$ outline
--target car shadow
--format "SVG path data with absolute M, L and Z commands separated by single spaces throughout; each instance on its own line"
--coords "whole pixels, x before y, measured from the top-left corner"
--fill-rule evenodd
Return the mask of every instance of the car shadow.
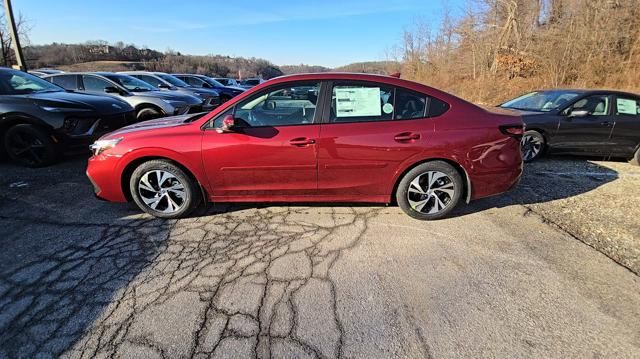
M 83 173 L 85 166 L 84 159 L 76 158 L 54 166 L 41 169 L 29 169 L 6 164 L 0 164 L 0 230 L 0 353 L 0 357 L 35 357 L 44 354 L 48 357 L 59 357 L 76 344 L 98 318 L 104 315 L 107 307 L 121 298 L 129 284 L 165 249 L 173 223 L 144 216 L 126 206 L 116 206 L 95 199 Z
M 611 169 L 592 162 L 590 160 L 603 160 L 594 158 L 558 156 L 556 157 L 546 157 L 531 163 L 526 163 L 523 175 L 517 186 L 508 192 L 494 196 L 475 200 L 466 205 L 462 204 L 447 217 L 450 218 L 459 217 L 479 212 L 493 208 L 499 208 L 514 205 L 524 205 L 541 203 L 573 197 L 593 190 L 618 178 L 618 173 Z M 333 202 L 329 203 L 308 202 L 298 203 L 268 202 L 270 203 L 223 203 L 209 204 L 193 213 L 192 217 L 203 217 L 246 210 L 282 206 L 294 208 L 351 207 L 387 207 L 378 203 L 337 203 Z M 388 206 L 398 206 L 393 203 Z
M 458 210 L 453 212 L 451 216 L 462 216 L 486 210 L 492 208 L 498 208 L 513 205 L 526 205 L 542 203 L 574 197 L 591 191 L 601 186 L 614 181 L 619 177 L 618 172 L 593 162 L 589 158 L 579 157 L 555 156 L 544 158 L 525 164 L 523 175 L 519 184 L 509 192 L 495 196 L 476 200 L 465 206 L 460 206 Z

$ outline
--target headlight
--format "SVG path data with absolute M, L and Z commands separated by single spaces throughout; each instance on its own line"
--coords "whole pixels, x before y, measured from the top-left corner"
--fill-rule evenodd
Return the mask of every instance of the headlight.
M 99 140 L 93 143 L 90 147 L 90 148 L 94 155 L 98 155 L 106 150 L 113 148 L 124 138 L 115 138 L 117 139 Z

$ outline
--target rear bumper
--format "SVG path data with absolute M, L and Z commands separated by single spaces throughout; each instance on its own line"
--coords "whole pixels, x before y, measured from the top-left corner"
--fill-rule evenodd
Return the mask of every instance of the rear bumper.
M 498 195 L 512 190 L 520 182 L 523 172 L 523 168 L 521 165 L 508 169 L 503 169 L 481 174 L 471 174 L 470 178 L 472 185 L 471 201 L 472 200 Z

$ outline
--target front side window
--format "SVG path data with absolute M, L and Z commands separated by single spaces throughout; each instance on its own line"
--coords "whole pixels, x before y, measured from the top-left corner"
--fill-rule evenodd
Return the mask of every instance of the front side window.
M 143 81 L 132 76 L 119 74 L 111 74 L 104 76 L 113 81 L 126 88 L 127 90 L 136 92 L 152 91 L 156 89 L 149 84 Z
M 145 82 L 153 86 L 154 87 L 159 87 L 164 84 L 161 80 L 155 78 L 155 77 L 147 75 L 137 75 L 134 77 L 136 77 Z
M 609 114 L 609 96 L 605 95 L 592 95 L 579 100 L 574 104 L 572 105 L 569 113 L 572 111 L 587 111 L 588 114 L 594 116 L 605 116 Z
M 157 76 L 168 82 L 172 85 L 178 87 L 188 87 L 189 85 L 183 81 L 171 75 L 163 74 L 158 74 Z
M 619 115 L 629 115 L 631 116 L 640 115 L 640 102 L 636 99 L 627 98 L 621 97 L 616 98 L 616 105 L 617 111 L 615 112 Z
M 89 75 L 83 75 L 82 78 L 84 86 L 85 91 L 104 92 L 105 88 L 109 87 L 113 87 L 113 85 L 106 81 L 97 77 Z
M 392 120 L 394 115 L 394 91 L 393 87 L 382 84 L 371 83 L 363 84 L 337 83 L 333 85 L 330 118 L 330 123 L 382 121 Z
M 237 122 L 242 126 L 256 127 L 267 126 L 279 126 L 309 124 L 313 123 L 315 114 L 320 86 L 319 81 L 314 83 L 296 84 L 278 88 L 257 94 L 243 101 L 236 105 L 234 116 Z M 295 94 L 306 93 L 305 97 L 295 96 Z
M 68 90 L 77 90 L 77 84 L 76 75 L 62 75 L 60 76 L 55 76 L 50 78 L 53 83 L 64 88 Z
M 15 70 L 8 70 L 0 72 L 0 94 L 9 95 L 18 95 L 34 93 L 64 91 L 62 88 L 36 76 L 23 72 Z
M 202 80 L 198 78 L 192 77 L 187 77 L 183 79 L 182 79 L 183 81 L 184 79 L 187 84 L 197 87 L 203 87 L 203 86 L 205 82 Z

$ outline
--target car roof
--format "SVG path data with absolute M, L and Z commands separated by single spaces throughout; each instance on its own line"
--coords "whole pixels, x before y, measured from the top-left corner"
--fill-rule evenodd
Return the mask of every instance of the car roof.
M 470 104 L 470 102 L 454 95 L 432 87 L 416 82 L 385 75 L 359 73 L 341 72 L 321 72 L 319 73 L 308 73 L 288 75 L 278 77 L 265 81 L 251 89 L 252 92 L 276 84 L 284 83 L 296 81 L 362 81 L 383 83 L 392 86 L 396 86 L 427 94 L 449 103 L 460 101 Z

